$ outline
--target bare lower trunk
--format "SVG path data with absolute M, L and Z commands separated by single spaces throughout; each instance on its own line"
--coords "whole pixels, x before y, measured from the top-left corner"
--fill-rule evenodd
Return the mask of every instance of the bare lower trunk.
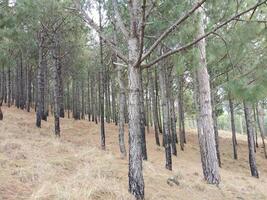
M 41 126 L 41 120 L 43 119 L 44 113 L 44 80 L 44 70 L 46 66 L 46 62 L 45 53 L 43 47 L 44 38 L 43 37 L 41 42 L 40 40 L 39 49 L 39 63 L 37 71 L 37 99 L 36 122 L 36 126 L 40 128 Z
M 59 84 L 59 80 L 57 67 L 58 63 L 57 56 L 58 55 L 56 52 L 57 47 L 57 43 L 53 44 L 55 45 L 53 49 L 52 50 L 53 61 L 52 68 L 52 74 L 53 90 L 53 94 L 54 112 L 54 121 L 55 135 L 59 137 L 60 135 L 60 112 L 59 91 L 60 88 Z
M 60 43 L 60 36 L 58 33 L 56 36 L 57 47 L 56 51 L 57 59 L 57 67 L 58 85 L 59 89 L 58 87 L 59 92 L 58 96 L 59 108 L 59 113 L 60 117 L 64 118 L 65 115 L 64 110 L 64 89 L 63 85 L 62 70 L 61 48 Z
M 255 156 L 254 147 L 255 149 L 254 144 L 255 146 L 253 139 L 253 112 L 252 107 L 250 103 L 244 101 L 244 110 L 246 122 L 247 132 L 248 147 L 249 153 L 249 160 L 251 175 L 254 177 L 259 178 L 259 175 L 257 169 Z
M 232 137 L 232 141 L 233 151 L 234 159 L 238 160 L 236 159 L 238 159 L 237 150 L 237 146 L 236 131 L 235 123 L 234 114 L 234 109 L 233 104 L 230 93 L 228 95 L 229 105 L 231 120 Z
M 68 114 L 68 118 L 70 118 L 70 93 L 69 89 L 70 91 L 69 86 L 69 81 L 67 84 L 67 106 Z
M 149 91 L 149 84 L 150 80 L 148 74 L 149 73 L 147 68 L 146 73 L 147 71 L 146 75 L 147 73 L 146 80 L 146 85 L 145 90 L 146 88 L 145 92 L 146 90 L 145 94 L 146 110 L 146 118 L 145 122 L 146 120 L 147 133 L 151 132 L 150 131 L 150 112 L 151 114 L 150 110 L 151 108 L 150 104 L 151 106 L 150 100 L 150 96 L 148 95 Z
M 116 126 L 118 124 L 117 109 L 116 100 L 117 102 L 116 95 L 116 90 L 115 81 L 113 80 L 111 80 L 111 93 L 112 103 L 111 101 L 112 105 L 112 118 L 113 124 L 114 122 Z
M 156 99 L 155 92 L 154 81 L 150 81 L 149 84 L 150 82 L 150 94 L 152 101 L 152 111 L 153 121 L 155 136 L 155 140 L 157 145 L 160 146 L 159 135 L 158 118 L 157 104 Z M 150 73 L 148 74 L 149 78 L 149 79 L 153 80 Z
M 214 130 L 215 141 L 216 149 L 217 158 L 219 167 L 221 167 L 221 162 L 219 146 L 219 134 L 218 129 L 217 118 L 216 101 L 216 90 L 214 87 L 211 92 L 211 96 L 212 110 L 212 114 Z
M 9 65 L 8 72 L 8 91 L 7 95 L 8 99 L 8 107 L 12 106 L 11 105 L 11 100 L 12 102 L 11 97 L 11 70 Z
M 172 164 L 171 147 L 171 143 L 170 126 L 170 122 L 169 103 L 167 97 L 167 93 L 166 74 L 165 67 L 162 62 L 160 66 L 159 79 L 160 84 L 161 90 L 160 88 L 161 93 L 162 105 L 163 125 L 163 141 L 165 149 L 165 159 L 166 164 L 165 167 L 170 170 L 172 170 Z
M 135 67 L 134 64 L 138 55 L 138 38 L 133 37 L 128 40 L 129 58 L 130 63 L 128 68 L 129 84 L 129 102 L 128 106 L 129 120 L 129 175 L 128 173 L 129 181 L 129 190 L 138 200 L 144 199 L 144 183 L 142 169 L 142 159 L 141 136 L 141 129 L 140 122 L 141 116 L 140 111 L 140 91 L 141 87 L 140 78 L 140 71 L 139 67 Z
M 264 110 L 262 106 L 263 105 L 259 105 L 259 103 L 256 108 L 257 109 L 258 123 L 260 133 L 262 142 L 263 149 L 264 151 L 264 155 L 267 160 L 267 155 L 265 141 L 265 135 L 264 120 Z
M 171 129 L 172 141 L 171 140 L 172 144 L 172 151 L 173 155 L 177 156 L 176 141 L 177 136 L 176 127 L 176 118 L 174 106 L 174 100 L 173 95 L 171 95 L 170 100 L 170 117 L 171 127 L 170 125 Z
M 24 109 L 25 107 L 25 99 L 26 101 L 25 96 L 24 86 L 25 81 L 24 78 L 25 78 L 23 66 L 24 66 L 23 63 L 23 56 L 21 52 L 20 55 L 20 80 L 19 78 L 20 82 L 19 93 L 20 94 L 19 99 L 20 104 L 19 102 L 19 104 L 21 109 Z
M 185 133 L 184 116 L 183 97 L 183 93 L 184 93 L 183 89 L 184 81 L 183 75 L 180 75 L 179 78 L 179 84 L 178 99 L 178 103 L 179 119 L 179 128 L 180 144 L 180 148 L 183 152 L 184 148 L 184 144 L 186 143 Z
M 81 110 L 82 108 L 81 113 L 81 119 L 85 119 L 85 107 L 84 103 L 85 105 L 84 98 L 84 81 L 82 78 L 81 85 L 82 99 L 82 106 Z
M 118 74 L 119 92 L 119 97 L 118 95 L 119 103 L 119 140 L 119 144 L 121 155 L 124 159 L 126 156 L 126 151 L 124 139 L 124 132 L 125 116 L 124 116 L 126 104 L 126 92 L 125 85 L 124 81 L 123 76 L 122 66 L 117 66 L 118 68 Z
M 1 109 L 2 104 L 3 100 L 2 96 L 0 99 L 0 121 L 3 120 L 3 113 Z
M 88 110 L 87 108 L 88 116 L 88 120 L 91 121 L 91 117 L 92 113 L 91 108 L 91 100 L 90 85 L 90 73 L 88 69 L 87 85 L 88 89 L 87 87 L 87 106 Z
M 256 110 L 253 105 L 253 116 L 254 120 L 253 127 L 254 132 L 253 130 L 254 136 L 254 143 L 255 143 L 254 148 L 255 154 L 256 152 L 256 148 L 260 147 L 258 145 L 258 138 L 257 123 Z
M 146 123 L 145 120 L 145 114 L 144 101 L 143 88 L 142 77 L 142 73 L 140 70 L 140 82 L 141 86 L 140 91 L 140 111 L 141 116 L 140 120 L 141 132 L 141 140 L 142 152 L 142 156 L 144 160 L 147 160 L 147 156 L 146 141 L 145 124 Z
M 27 112 L 30 112 L 30 108 L 32 99 L 31 92 L 32 76 L 32 68 L 31 66 L 29 70 L 28 68 L 28 75 L 27 90 Z
M 158 82 L 158 75 L 156 67 L 155 70 L 155 80 L 154 78 L 155 86 L 155 99 L 156 97 L 155 102 L 157 104 L 155 104 L 157 112 L 157 120 L 158 124 L 159 132 L 160 133 L 162 134 L 163 132 L 162 128 L 161 115 L 161 109 L 157 109 L 160 107 L 160 101 L 158 91 L 159 91 Z

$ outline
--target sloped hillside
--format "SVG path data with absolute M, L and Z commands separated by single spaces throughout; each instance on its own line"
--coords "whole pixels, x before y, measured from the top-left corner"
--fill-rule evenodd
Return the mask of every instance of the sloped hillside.
M 99 147 L 99 126 L 84 120 L 78 121 L 71 119 L 61 119 L 62 138 L 58 139 L 53 136 L 53 121 L 50 116 L 48 122 L 44 122 L 41 129 L 35 128 L 35 114 L 3 106 L 4 120 L 0 122 L 0 200 L 37 199 L 47 200 L 54 199 L 83 200 L 93 199 L 91 200 L 110 199 L 119 200 L 134 199 L 128 192 L 128 161 L 120 158 L 118 143 L 118 134 L 117 127 L 112 124 L 106 125 L 106 133 L 107 151 L 101 151 Z M 223 166 L 220 170 L 222 181 L 219 187 L 206 184 L 202 179 L 202 175 L 197 136 L 193 130 L 187 133 L 188 141 L 184 152 L 179 151 L 177 158 L 173 158 L 173 172 L 164 169 L 164 149 L 155 145 L 152 129 L 147 136 L 149 160 L 144 162 L 145 195 L 147 200 L 173 199 L 186 200 L 190 199 L 197 200 L 210 200 L 233 199 L 260 200 L 267 199 L 267 160 L 263 159 L 262 149 L 258 148 L 257 162 L 260 173 L 260 180 L 250 177 L 247 154 L 246 136 L 238 136 L 238 146 L 239 160 L 235 162 L 232 158 L 231 140 L 228 133 L 222 132 L 220 140 Z M 168 181 L 169 177 L 176 181 Z

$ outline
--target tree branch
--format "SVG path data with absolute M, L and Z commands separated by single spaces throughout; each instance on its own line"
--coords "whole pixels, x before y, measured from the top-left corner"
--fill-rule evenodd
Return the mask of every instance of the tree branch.
M 172 55 L 181 51 L 182 51 L 186 50 L 194 45 L 203 39 L 214 33 L 218 30 L 226 25 L 232 21 L 252 10 L 256 9 L 255 8 L 260 6 L 266 3 L 267 1 L 267 0 L 265 0 L 263 1 L 258 3 L 244 11 L 235 15 L 229 19 L 216 26 L 210 31 L 199 37 L 191 42 L 172 50 L 167 52 L 151 62 L 142 66 L 143 68 L 147 68 L 155 64 L 161 60 Z
M 93 29 L 98 33 L 103 40 L 103 41 L 107 43 L 110 48 L 116 53 L 118 57 L 126 63 L 128 63 L 128 60 L 126 56 L 119 50 L 117 48 L 113 41 L 110 39 L 105 35 L 103 33 L 100 28 L 94 21 L 80 6 L 79 1 L 76 1 L 76 4 L 78 8 L 78 10 L 82 16 L 81 16 L 84 21 Z
M 154 8 L 156 4 L 155 1 L 152 0 L 152 2 L 150 6 L 145 15 L 145 19 L 147 20 Z
M 146 17 L 146 0 L 143 0 L 142 11 L 142 18 L 139 30 L 140 46 L 138 58 L 137 63 L 133 66 L 139 66 L 139 65 L 141 62 L 142 54 L 143 54 L 144 38 L 145 25 Z
M 177 28 L 178 24 L 179 25 L 192 15 L 206 0 L 202 0 L 199 2 L 188 11 L 185 15 L 174 22 L 169 28 L 164 31 L 161 35 L 148 50 L 143 56 L 141 60 L 141 62 L 145 60 L 147 57 L 147 56 L 151 54 L 153 50 L 157 47 L 159 43 L 169 35 L 173 30 Z
M 267 20 L 250 20 L 238 19 L 234 19 L 237 21 L 245 22 L 249 22 L 254 23 L 252 22 L 257 23 L 265 23 L 266 25 L 267 21 Z
M 118 9 L 118 4 L 117 0 L 112 0 L 113 7 L 116 19 L 116 22 L 118 23 L 116 23 L 122 32 L 125 38 L 128 39 L 129 35 L 129 33 L 124 24 Z

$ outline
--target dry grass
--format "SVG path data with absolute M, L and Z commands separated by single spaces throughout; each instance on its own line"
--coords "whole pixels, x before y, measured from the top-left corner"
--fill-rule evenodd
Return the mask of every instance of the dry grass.
M 120 158 L 117 135 L 117 127 L 112 124 L 106 125 L 106 132 L 107 150 L 103 152 L 99 148 L 99 125 L 85 121 L 75 121 L 71 119 L 61 119 L 62 138 L 56 139 L 53 134 L 53 121 L 50 117 L 48 122 L 42 122 L 42 129 L 35 128 L 35 115 L 15 108 L 9 108 L 3 107 L 4 119 L 0 124 L 0 200 L 14 200 L 29 199 L 48 200 L 52 199 L 59 200 L 127 200 L 133 199 L 127 189 L 128 180 L 127 176 L 128 162 Z M 173 159 L 173 172 L 164 169 L 164 148 L 156 146 L 152 132 L 147 136 L 149 161 L 144 161 L 144 171 L 146 199 L 153 200 L 165 199 L 172 200 L 177 199 L 186 200 L 190 199 L 199 200 L 241 199 L 256 200 L 267 199 L 267 161 L 263 157 L 262 149 L 258 149 L 257 158 L 258 168 L 260 172 L 260 179 L 251 178 L 247 160 L 247 147 L 245 136 L 238 136 L 239 147 L 238 145 L 239 160 L 235 162 L 232 158 L 231 141 L 227 132 L 221 133 L 221 150 L 223 166 L 221 170 L 222 182 L 219 187 L 206 184 L 202 179 L 202 173 L 197 138 L 194 130 L 188 130 L 187 135 L 188 143 L 184 152 L 178 151 L 178 157 Z M 179 184 L 167 184 L 169 177 L 174 177 Z

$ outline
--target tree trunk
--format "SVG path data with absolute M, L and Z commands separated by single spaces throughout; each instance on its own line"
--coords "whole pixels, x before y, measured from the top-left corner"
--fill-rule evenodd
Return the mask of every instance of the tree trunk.
M 17 60 L 16 67 L 15 83 L 16 87 L 14 88 L 16 88 L 15 92 L 16 90 L 15 95 L 16 93 L 15 101 L 16 107 L 19 108 L 20 100 L 20 95 L 19 90 L 20 92 L 19 85 L 19 63 Z
M 184 86 L 184 81 L 183 74 L 181 75 L 179 75 L 178 84 L 179 88 L 178 95 L 178 102 L 179 120 L 179 128 L 180 144 L 180 148 L 183 152 L 184 148 L 184 144 L 186 143 L 185 132 L 184 115 L 183 99 L 183 95 L 184 91 L 183 90 Z
M 85 119 L 85 113 L 84 98 L 84 81 L 82 78 L 81 85 L 82 99 L 82 109 L 81 107 L 82 110 L 81 115 L 81 119 Z
M 163 144 L 165 148 L 165 159 L 166 164 L 165 167 L 170 170 L 172 170 L 172 163 L 171 148 L 171 144 L 170 125 L 170 120 L 169 107 L 169 103 L 167 97 L 167 91 L 166 74 L 165 68 L 166 66 L 162 63 L 161 62 L 160 67 L 159 77 L 161 96 L 162 101 L 162 105 L 163 125 Z
M 54 45 L 55 45 L 52 50 L 53 61 L 52 68 L 52 75 L 53 89 L 53 93 L 54 111 L 54 119 L 55 131 L 55 135 L 59 137 L 60 135 L 60 104 L 59 100 L 60 100 L 59 96 L 60 94 L 59 89 L 60 91 L 60 86 L 58 72 L 58 64 L 57 43 L 55 40 Z
M 94 86 L 93 88 L 94 81 L 93 77 L 95 76 L 92 76 L 90 80 L 90 91 L 91 103 L 91 107 L 90 105 L 92 112 L 92 121 L 95 121 L 95 105 L 94 101 L 95 103 L 94 92 Z
M 0 121 L 4 120 L 3 119 L 3 113 L 1 109 L 3 100 L 3 98 L 1 96 L 0 103 Z
M 221 162 L 219 146 L 219 136 L 217 120 L 216 102 L 216 90 L 213 86 L 211 89 L 211 98 L 212 110 L 212 114 L 214 129 L 215 143 L 216 147 L 216 151 L 218 163 L 219 167 L 221 167 Z
M 230 92 L 228 94 L 228 98 L 230 111 L 231 121 L 232 137 L 232 141 L 233 151 L 234 159 L 236 160 L 238 159 L 237 150 L 237 146 L 236 131 L 235 123 L 234 114 L 234 108 Z
M 151 114 L 150 110 L 151 106 L 150 108 L 150 98 L 148 94 L 149 94 L 149 84 L 150 80 L 148 76 L 148 68 L 146 71 L 146 87 L 144 88 L 146 88 L 145 92 L 146 90 L 145 94 L 146 110 L 146 118 L 145 122 L 146 120 L 147 133 L 151 132 L 150 131 L 150 112 Z
M 141 117 L 140 100 L 140 92 L 141 88 L 140 77 L 140 71 L 139 66 L 135 66 L 136 59 L 138 58 L 138 50 L 139 52 L 138 43 L 138 38 L 136 38 L 136 34 L 133 34 L 130 38 L 128 42 L 129 58 L 128 72 L 129 80 L 129 102 L 128 106 L 129 120 L 129 175 L 128 173 L 129 181 L 129 191 L 139 200 L 144 200 L 144 183 L 142 169 L 142 158 L 141 137 L 141 130 L 140 121 Z M 133 3 L 137 3 L 136 1 Z
M 112 103 L 111 101 L 112 105 L 112 116 L 113 124 L 114 122 L 116 126 L 118 124 L 117 113 L 116 97 L 116 94 L 115 87 L 116 89 L 115 82 L 114 80 L 111 80 L 111 93 Z
M 67 87 L 67 104 L 68 114 L 68 118 L 70 118 L 70 95 L 69 86 L 69 82 L 68 80 Z
M 255 135 L 254 139 L 254 143 L 255 143 L 254 147 L 255 149 L 254 150 L 256 154 L 256 148 L 260 147 L 258 145 L 258 139 L 257 124 L 256 110 L 257 109 L 253 107 L 253 117 L 254 121 L 253 125 L 254 131 L 254 137 Z
M 103 48 L 102 39 L 100 36 L 100 63 L 101 67 L 99 75 L 100 76 L 99 89 L 99 97 L 100 119 L 101 131 L 100 129 L 101 146 L 102 150 L 105 150 L 105 130 L 104 119 L 105 115 L 104 100 L 104 85 L 105 87 L 104 80 L 104 70 L 103 53 Z M 102 19 L 101 8 L 101 4 L 99 0 L 99 15 L 100 31 L 102 28 Z
M 198 47 L 199 65 L 196 70 L 197 93 L 199 106 L 198 111 L 198 129 L 199 137 L 200 149 L 204 179 L 210 184 L 219 184 L 220 180 L 219 170 L 217 157 L 216 152 L 215 140 L 214 135 L 214 129 L 212 116 L 211 95 L 210 90 L 209 75 L 207 70 L 206 55 L 206 49 L 205 45 L 206 45 L 205 39 L 202 39 L 197 45 Z M 198 32 L 198 36 L 204 35 L 204 9 L 199 7 L 199 17 Z
M 122 66 L 118 65 L 117 67 L 118 73 L 119 93 L 119 97 L 118 95 L 119 103 L 119 144 L 121 155 L 124 159 L 126 156 L 126 151 L 124 139 L 124 131 L 125 117 L 124 112 L 125 114 L 126 100 L 126 92 L 124 80 L 123 75 L 123 70 Z
M 8 100 L 8 107 L 12 106 L 11 105 L 11 99 L 12 101 L 11 97 L 12 99 L 11 94 L 11 70 L 9 65 L 8 72 L 8 94 L 7 92 Z
M 88 68 L 88 73 L 87 82 L 88 80 L 87 87 L 88 87 L 87 90 L 87 104 L 88 110 L 87 108 L 88 114 L 88 120 L 91 121 L 91 113 L 92 115 L 91 111 L 92 113 L 91 108 L 91 100 L 90 85 L 90 73 Z
M 174 98 L 172 94 L 171 93 L 170 102 L 170 114 L 171 122 L 170 120 L 171 124 L 172 142 L 172 151 L 173 155 L 177 156 L 176 141 L 177 136 L 176 127 L 176 118 L 174 104 Z
M 23 70 L 24 72 L 23 67 L 23 57 L 21 52 L 20 54 L 20 79 L 19 77 L 20 83 L 19 82 L 20 86 L 19 91 L 20 96 L 19 98 L 20 102 L 19 105 L 21 109 L 24 109 L 25 107 L 25 102 L 24 87 L 24 75 Z
M 61 51 L 60 40 L 60 36 L 57 32 L 56 36 L 57 50 L 56 48 L 57 64 L 56 62 L 57 66 L 55 67 L 57 67 L 58 85 L 59 86 L 58 90 L 59 90 L 58 100 L 59 104 L 59 113 L 60 117 L 64 118 L 65 115 L 64 110 L 64 91 L 62 75 L 62 66 Z
M 250 103 L 244 101 L 244 110 L 246 123 L 247 131 L 248 148 L 249 152 L 249 162 L 250 166 L 251 174 L 253 177 L 259 178 L 259 175 L 257 169 L 255 155 L 254 149 L 253 132 L 253 112 L 252 107 Z
M 27 84 L 28 82 L 27 87 L 28 88 L 27 91 L 28 91 L 27 94 L 27 112 L 30 112 L 31 103 L 32 99 L 31 92 L 32 76 L 32 65 L 29 70 L 28 68 L 28 80 Z
M 265 135 L 264 120 L 264 110 L 262 106 L 262 105 L 257 104 L 256 110 L 257 109 L 258 124 L 261 137 L 262 141 L 263 151 L 264 149 L 264 155 L 267 160 L 267 154 L 265 142 Z
M 140 107 L 141 105 L 140 109 L 141 115 L 140 121 L 141 131 L 141 140 L 142 154 L 143 160 L 147 160 L 147 154 L 146 141 L 145 124 L 146 123 L 145 120 L 145 111 L 144 102 L 143 85 L 142 73 L 140 70 L 140 82 L 141 86 L 140 91 Z
M 156 99 L 157 115 L 158 122 L 159 132 L 160 133 L 162 134 L 163 132 L 162 128 L 161 113 L 161 109 L 158 109 L 159 106 L 160 108 L 159 104 L 160 106 L 160 101 L 158 91 L 159 89 L 158 84 L 157 80 L 158 82 L 158 75 L 156 67 L 155 70 L 155 88 L 156 92 L 155 90 Z
M 41 120 L 43 119 L 44 113 L 44 80 L 44 69 L 46 66 L 46 59 L 44 50 L 43 43 L 44 38 L 42 37 L 40 42 L 39 43 L 39 62 L 37 72 L 37 99 L 36 122 L 36 126 L 40 128 L 41 126 Z
M 159 130 L 158 123 L 159 125 L 158 118 L 157 103 L 155 93 L 154 81 L 150 81 L 149 84 L 150 82 L 150 94 L 152 101 L 153 122 L 155 135 L 155 140 L 157 145 L 160 146 L 159 135 Z M 148 75 L 149 79 L 152 80 L 153 80 L 151 76 L 151 71 Z
M 119 145 L 120 149 L 121 157 L 124 158 L 126 157 L 126 153 L 124 131 L 125 119 L 126 101 L 126 93 L 125 82 L 123 72 L 123 66 L 119 65 L 117 67 L 117 79 L 119 87 L 119 91 L 118 95 L 119 105 L 118 115 L 119 121 L 118 119 L 119 129 Z M 117 44 L 117 32 L 116 25 L 114 25 L 114 33 L 113 37 L 114 37 L 115 44 Z M 116 63 L 117 61 L 117 55 L 115 54 L 113 54 L 112 60 L 113 58 L 113 63 Z M 114 68 L 116 67 L 114 64 Z M 115 95 L 114 98 L 112 99 L 115 99 Z

